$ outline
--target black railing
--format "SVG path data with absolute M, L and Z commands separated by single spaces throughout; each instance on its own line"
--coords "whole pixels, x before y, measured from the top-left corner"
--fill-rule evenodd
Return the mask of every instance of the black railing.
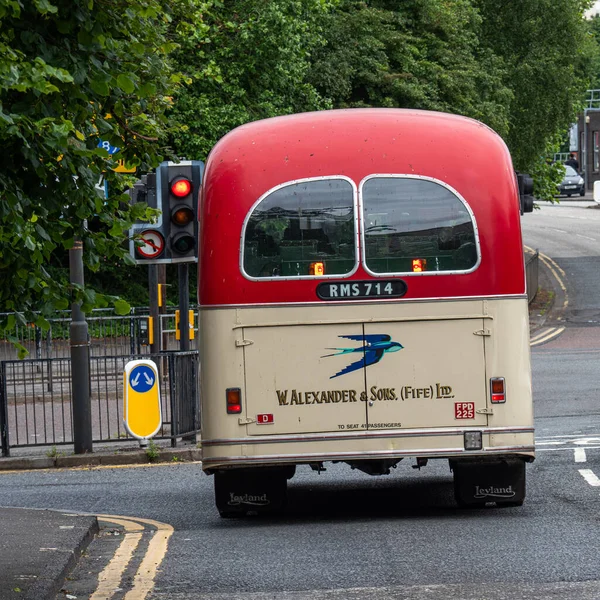
M 123 424 L 123 373 L 127 362 L 141 358 L 153 360 L 157 366 L 160 378 L 161 405 L 163 424 L 155 439 L 170 439 L 174 447 L 178 438 L 195 436 L 199 428 L 198 389 L 198 351 L 183 352 L 167 352 L 156 355 L 90 356 L 90 387 L 92 406 L 92 437 L 94 443 L 134 440 L 127 432 Z M 73 427 L 71 381 L 71 360 L 67 358 L 46 358 L 42 359 L 7 360 L 0 362 L 0 431 L 2 454 L 8 457 L 11 448 L 38 446 L 55 446 L 73 443 Z
M 147 309 L 133 309 L 132 314 L 123 316 L 116 315 L 113 310 L 99 309 L 93 311 L 85 317 L 87 321 L 91 356 L 103 356 L 145 354 L 150 352 L 149 342 L 146 336 L 148 315 Z M 0 360 L 18 359 L 18 350 L 14 343 L 15 340 L 27 350 L 28 354 L 27 358 L 43 359 L 50 358 L 64 358 L 70 356 L 70 344 L 69 337 L 71 320 L 69 313 L 60 313 L 54 318 L 48 319 L 49 329 L 43 330 L 32 323 L 26 324 L 17 323 L 12 329 L 3 331 L 0 335 Z M 159 315 L 160 339 L 162 351 L 173 351 L 179 349 L 180 345 L 176 338 L 175 325 L 175 315 L 173 311 Z M 192 349 L 196 348 L 194 339 L 189 343 Z M 0 313 L 1 317 L 10 313 Z

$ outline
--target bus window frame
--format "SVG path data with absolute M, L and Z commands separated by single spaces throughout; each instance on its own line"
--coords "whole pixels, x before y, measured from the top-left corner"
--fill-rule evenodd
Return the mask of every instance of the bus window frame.
M 349 177 L 342 175 L 329 175 L 304 178 L 287 181 L 271 188 L 264 193 L 259 198 L 251 207 L 247 213 L 243 223 L 241 234 L 239 256 L 239 268 L 242 275 L 246 280 L 261 282 L 266 281 L 315 280 L 322 281 L 330 279 L 345 279 L 350 277 L 356 273 L 360 266 L 361 262 L 361 256 L 359 245 L 360 240 L 359 221 L 358 189 L 356 183 Z M 328 180 L 342 180 L 347 181 L 351 185 L 353 197 L 352 207 L 353 206 L 354 240 L 355 249 L 354 256 L 355 264 L 353 269 L 347 273 L 341 274 L 321 275 L 280 276 L 258 277 L 250 275 L 245 271 L 244 264 L 245 239 L 247 226 L 251 216 L 258 205 L 271 194 L 282 188 L 293 185 L 314 181 L 325 181 Z
M 360 258 L 361 264 L 366 273 L 375 278 L 396 277 L 423 276 L 465 275 L 473 272 L 481 265 L 481 248 L 477 221 L 471 208 L 462 195 L 454 188 L 445 182 L 436 178 L 422 175 L 404 174 L 378 173 L 380 174 L 371 174 L 363 178 L 360 182 L 358 188 L 358 200 L 360 215 Z M 452 193 L 456 198 L 462 202 L 469 214 L 473 225 L 477 256 L 477 260 L 474 266 L 467 270 L 422 271 L 422 272 L 403 271 L 382 273 L 373 271 L 368 267 L 366 253 L 365 223 L 363 189 L 365 184 L 370 180 L 376 178 L 415 179 L 432 182 L 442 186 Z

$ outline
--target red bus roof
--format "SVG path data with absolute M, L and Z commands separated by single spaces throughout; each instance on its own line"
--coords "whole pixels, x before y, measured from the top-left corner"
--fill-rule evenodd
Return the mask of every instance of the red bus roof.
M 436 179 L 454 188 L 465 200 L 474 214 L 479 234 L 481 262 L 473 272 L 463 274 L 400 276 L 408 283 L 408 291 L 401 301 L 420 298 L 520 295 L 525 294 L 525 285 L 518 191 L 510 154 L 503 140 L 488 127 L 472 119 L 443 113 L 400 109 L 347 109 L 298 114 L 249 123 L 230 132 L 215 145 L 207 160 L 200 203 L 199 303 L 203 305 L 233 305 L 299 302 L 319 302 L 314 289 L 321 280 L 285 280 L 251 281 L 241 273 L 239 263 L 242 228 L 249 211 L 261 196 L 278 185 L 300 179 L 341 175 L 350 179 L 358 186 L 365 177 L 375 174 L 410 175 Z M 375 279 L 360 266 L 348 280 Z

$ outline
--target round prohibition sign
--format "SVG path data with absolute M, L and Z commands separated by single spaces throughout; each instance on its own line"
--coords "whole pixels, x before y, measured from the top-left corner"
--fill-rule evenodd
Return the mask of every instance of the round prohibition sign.
M 137 252 L 144 258 L 153 259 L 151 258 L 156 258 L 163 252 L 165 243 L 162 235 L 158 231 L 152 230 L 144 230 L 141 235 L 141 240 L 144 244 L 137 248 Z

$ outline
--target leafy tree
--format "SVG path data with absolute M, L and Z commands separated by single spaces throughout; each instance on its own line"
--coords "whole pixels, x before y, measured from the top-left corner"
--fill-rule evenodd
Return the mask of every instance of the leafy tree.
M 149 212 L 142 207 L 130 208 L 119 194 L 119 177 L 110 168 L 116 166 L 105 151 L 97 148 L 99 138 L 122 149 L 118 156 L 145 169 L 160 161 L 158 140 L 166 124 L 162 115 L 176 81 L 169 68 L 166 56 L 172 47 L 163 35 L 169 20 L 158 0 L 123 0 L 119 2 L 90 0 L 0 0 L 0 144 L 3 150 L 0 156 L 0 266 L 3 282 L 0 292 L 0 311 L 21 311 L 31 320 L 34 308 L 43 311 L 37 322 L 44 326 L 43 315 L 68 306 L 72 295 L 60 276 L 51 275 L 46 267 L 58 250 L 71 248 L 76 237 L 84 239 L 86 264 L 91 270 L 98 269 L 102 260 L 125 255 L 124 233 L 132 220 Z M 93 188 L 104 171 L 114 194 L 104 201 Z M 84 299 L 84 310 L 94 303 L 107 303 L 90 290 L 73 290 L 74 298 Z M 105 226 L 89 231 L 84 224 L 96 215 Z
M 504 61 L 505 68 L 503 84 L 511 89 L 513 95 L 508 114 L 509 127 L 506 139 L 517 169 L 536 173 L 536 193 L 537 197 L 552 200 L 561 175 L 545 165 L 546 157 L 557 150 L 558 136 L 567 130 L 583 100 L 597 59 L 597 44 L 590 34 L 590 25 L 583 17 L 584 10 L 590 6 L 588 0 L 524 0 L 514 3 L 501 0 L 473 0 L 483 17 L 481 41 Z
M 233 128 L 250 121 L 284 114 L 329 108 L 329 104 L 306 79 L 312 51 L 324 43 L 321 28 L 322 19 L 334 3 L 330 0 L 209 0 L 201 2 L 190 0 L 174 0 L 171 5 L 175 14 L 171 32 L 179 47 L 174 55 L 177 67 L 187 78 L 188 84 L 176 93 L 170 116 L 180 125 L 172 131 L 172 144 L 177 153 L 189 159 L 204 159 L 217 140 Z
M 325 28 L 328 45 L 315 52 L 310 79 L 324 96 L 332 98 L 335 107 L 379 106 L 429 109 L 463 114 L 484 121 L 501 134 L 508 130 L 507 109 L 513 95 L 503 83 L 502 62 L 489 50 L 480 46 L 478 35 L 483 21 L 469 0 L 407 0 L 401 3 L 391 0 L 343 0 L 338 9 L 328 16 Z

